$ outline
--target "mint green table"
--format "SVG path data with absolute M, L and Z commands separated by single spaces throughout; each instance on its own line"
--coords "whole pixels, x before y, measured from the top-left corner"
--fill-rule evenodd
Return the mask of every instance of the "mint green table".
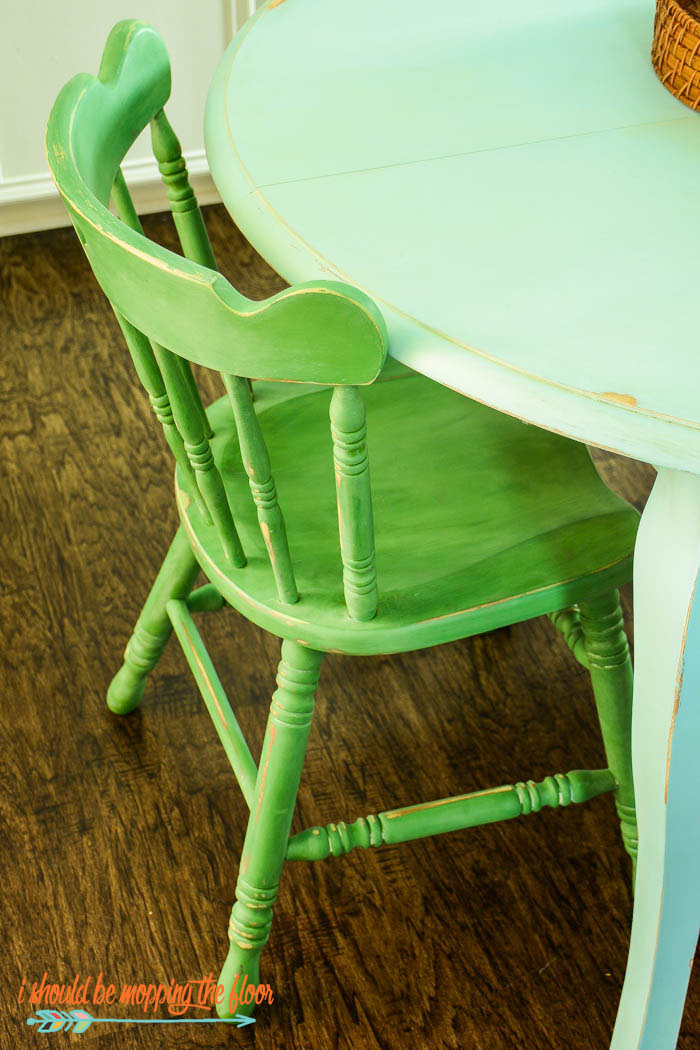
M 671 97 L 656 79 L 649 60 L 654 6 L 652 0 L 505 0 L 494 6 L 451 0 L 432 6 L 403 0 L 273 0 L 239 32 L 220 65 L 210 89 L 206 119 L 206 147 L 215 181 L 236 223 L 276 270 L 291 282 L 338 276 L 370 293 L 388 322 L 390 353 L 413 368 L 473 398 L 545 428 L 652 463 L 660 470 L 642 520 L 635 556 L 635 707 L 633 744 L 640 837 L 639 866 L 629 962 L 611 1050 L 671 1050 L 676 1043 L 700 921 L 700 823 L 695 802 L 700 784 L 700 604 L 692 605 L 700 558 L 700 379 L 698 279 L 700 252 L 700 118 Z

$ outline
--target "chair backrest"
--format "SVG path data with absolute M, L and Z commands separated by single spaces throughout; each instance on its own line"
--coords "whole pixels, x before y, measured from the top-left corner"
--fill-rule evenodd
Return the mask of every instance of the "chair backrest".
M 234 565 L 244 566 L 245 557 L 209 443 L 211 433 L 190 367 L 190 361 L 221 372 L 232 404 L 242 455 L 281 602 L 296 602 L 298 594 L 269 457 L 251 397 L 249 377 L 333 385 L 331 415 L 345 599 L 351 617 L 367 621 L 376 614 L 377 594 L 364 403 L 358 387 L 372 382 L 380 372 L 386 355 L 386 329 L 380 311 L 364 293 L 340 282 L 300 283 L 260 303 L 246 299 L 218 272 L 204 223 L 189 182 L 179 143 L 163 111 L 171 86 L 169 59 L 163 41 L 153 28 L 139 21 L 118 22 L 108 38 L 98 76 L 78 74 L 60 92 L 49 118 L 46 141 L 49 166 L 97 279 L 115 311 L 139 375 L 177 461 L 189 477 L 202 514 L 215 525 L 225 553 Z M 177 255 L 146 239 L 120 169 L 125 153 L 149 122 L 154 152 L 167 190 L 184 255 Z M 119 215 L 109 211 L 110 198 Z

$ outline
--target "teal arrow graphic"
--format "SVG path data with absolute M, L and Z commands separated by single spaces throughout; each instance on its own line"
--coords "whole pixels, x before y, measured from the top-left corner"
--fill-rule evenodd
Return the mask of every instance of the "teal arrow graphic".
M 41 1009 L 36 1011 L 36 1016 L 27 1018 L 27 1025 L 36 1025 L 39 1032 L 54 1033 L 61 1031 L 66 1033 L 79 1034 L 83 1033 L 94 1023 L 160 1024 L 208 1024 L 213 1023 L 232 1024 L 239 1028 L 256 1022 L 255 1018 L 237 1014 L 231 1019 L 211 1018 L 179 1018 L 169 1019 L 111 1018 L 93 1017 L 84 1010 L 63 1011 L 50 1009 Z

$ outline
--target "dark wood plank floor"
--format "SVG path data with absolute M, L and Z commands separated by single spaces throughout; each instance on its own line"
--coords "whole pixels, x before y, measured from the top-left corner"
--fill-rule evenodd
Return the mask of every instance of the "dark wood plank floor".
M 0 724 L 0 845 L 3 861 L 0 1047 L 57 1045 L 66 1035 L 41 1036 L 24 1024 L 30 1010 L 17 1000 L 21 982 L 102 974 L 108 983 L 179 981 L 217 971 L 225 953 L 227 925 L 245 822 L 244 805 L 182 656 L 171 641 L 138 713 L 119 720 L 104 707 L 105 689 L 175 526 L 171 466 L 120 336 L 71 230 L 0 240 L 2 594 L 0 612 L 3 649 Z M 245 1046 L 299 1048 L 462 1048 L 470 1050 L 603 1050 L 608 1046 L 626 961 L 631 910 L 629 873 L 610 797 L 500 825 L 286 871 L 263 975 L 277 995 L 251 1028 L 93 1026 L 80 1045 L 124 1048 Z M 372 660 L 329 656 L 322 677 L 296 826 L 357 816 L 380 808 L 604 762 L 587 677 L 547 622 L 541 620 L 427 652 Z M 260 746 L 279 644 L 230 610 L 207 618 L 203 631 L 255 753 Z M 282 283 L 248 247 L 219 207 L 206 212 L 222 268 L 241 290 L 256 298 L 273 293 Z M 641 508 L 653 479 L 652 468 L 604 454 L 601 467 L 613 485 Z M 700 983 L 695 973 L 679 1048 L 700 1046 Z M 170 219 L 160 215 L 145 222 L 150 235 L 172 245 Z M 203 378 L 209 396 L 219 392 L 209 376 Z

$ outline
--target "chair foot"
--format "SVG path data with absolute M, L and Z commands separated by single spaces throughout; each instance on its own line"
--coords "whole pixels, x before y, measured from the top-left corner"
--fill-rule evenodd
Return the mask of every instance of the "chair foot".
M 603 595 L 580 603 L 579 608 L 585 648 L 608 764 L 617 782 L 616 805 L 624 847 L 631 858 L 634 877 L 638 847 L 638 837 L 632 767 L 631 738 L 633 672 L 618 591 L 614 590 Z
M 112 680 L 107 691 L 107 706 L 114 714 L 125 715 L 134 710 L 140 704 L 145 688 L 147 674 L 128 664 L 130 655 L 127 650 L 124 663 Z M 130 642 L 135 638 L 135 631 Z
M 147 675 L 156 666 L 172 630 L 166 607 L 171 598 L 187 598 L 199 573 L 199 566 L 193 554 L 184 529 L 180 525 L 168 551 L 125 650 L 124 663 L 112 680 L 107 691 L 107 703 L 110 710 L 116 714 L 123 715 L 133 711 L 139 704 L 144 691 Z
M 277 678 L 278 687 L 272 699 L 256 785 L 256 798 L 250 814 L 241 861 L 229 931 L 230 948 L 219 981 L 226 991 L 217 1008 L 221 1017 L 229 1017 L 238 1013 L 249 1017 L 255 1006 L 255 995 L 249 1002 L 245 986 L 259 986 L 259 956 L 269 937 L 275 902 L 288 845 L 289 835 L 314 707 L 314 694 L 319 678 L 322 654 L 290 640 L 284 640 Z
M 218 984 L 224 988 L 224 994 L 217 1006 L 217 1012 L 220 1018 L 229 1018 L 236 1015 L 251 1016 L 255 1010 L 256 1002 L 254 994 L 248 1002 L 247 989 L 251 989 L 251 995 L 259 985 L 259 967 L 260 955 L 264 942 L 258 947 L 243 947 L 232 939 L 227 957 L 219 977 Z

